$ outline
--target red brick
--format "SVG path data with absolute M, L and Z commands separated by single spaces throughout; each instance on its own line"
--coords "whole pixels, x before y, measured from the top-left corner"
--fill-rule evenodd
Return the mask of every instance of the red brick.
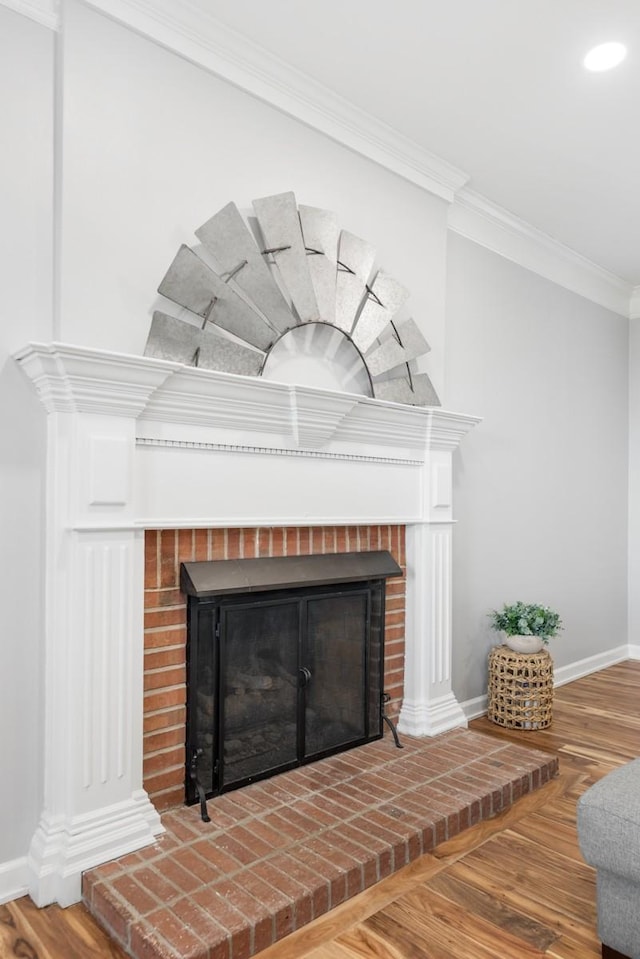
M 311 553 L 311 529 L 302 527 L 298 530 L 298 550 L 296 555 L 307 555 Z
M 169 666 L 174 666 L 185 662 L 185 650 L 183 645 L 166 647 L 155 650 L 149 650 L 145 656 L 144 661 L 145 671 L 157 670 Z
M 197 529 L 193 531 L 194 535 L 194 548 L 193 552 L 195 561 L 200 562 L 206 561 L 210 558 L 209 553 L 209 547 L 210 535 L 208 529 Z
M 121 895 L 124 900 L 131 905 L 132 909 L 141 916 L 143 916 L 157 908 L 159 904 L 156 898 L 145 889 L 131 875 L 124 875 L 111 880 L 111 885 L 114 890 Z
M 186 625 L 179 628 L 165 627 L 157 628 L 144 633 L 144 644 L 145 652 L 149 650 L 169 646 L 175 646 L 180 645 L 184 648 L 186 645 Z M 186 620 L 186 610 L 185 612 L 185 622 Z
M 235 856 L 228 849 L 224 849 L 217 843 L 217 837 L 211 838 L 201 838 L 198 842 L 193 845 L 193 849 L 197 854 L 208 862 L 211 868 L 215 871 L 217 878 L 237 872 L 242 868 L 243 862 Z
M 176 952 L 180 959 L 208 959 L 208 949 L 201 939 L 169 908 L 162 907 L 147 917 L 148 922 L 157 932 Z
M 200 560 L 218 560 L 225 559 L 226 530 L 223 528 L 216 528 L 207 531 L 207 554 Z M 203 550 L 203 544 L 198 542 L 198 537 L 196 540 L 196 550 Z
M 175 746 L 184 744 L 185 733 L 183 725 L 171 728 L 157 730 L 144 736 L 144 751 L 145 755 Z
M 285 555 L 299 555 L 299 529 L 295 527 L 288 527 L 284 529 L 284 537 L 283 546 L 285 550 Z
M 169 689 L 164 689 L 156 691 L 151 691 L 144 694 L 144 713 L 153 712 L 170 707 L 181 706 L 186 703 L 186 686 L 182 684 Z
M 186 608 L 183 602 L 170 607 L 166 606 L 160 609 L 156 609 L 146 608 L 144 616 L 144 628 L 148 630 L 161 626 L 184 625 L 186 618 Z
M 231 944 L 228 930 L 217 920 L 215 916 L 211 915 L 190 898 L 184 898 L 174 904 L 173 911 L 184 924 L 191 929 L 196 936 L 206 943 L 208 948 L 212 950 L 210 955 L 220 957 L 229 957 L 231 950 Z
M 139 867 L 132 872 L 132 876 L 150 893 L 165 904 L 175 899 L 178 894 L 178 890 L 169 881 L 164 874 L 164 860 L 161 860 L 158 865 L 162 872 L 161 874 L 153 865 Z
M 181 787 L 184 789 L 184 764 L 175 768 L 166 770 L 161 773 L 144 777 L 144 787 L 152 799 L 156 792 L 160 793 L 166 790 Z
M 242 886 L 247 892 L 268 908 L 273 917 L 274 927 L 274 941 L 277 941 L 293 931 L 293 900 L 279 889 L 264 880 L 254 869 L 242 875 Z
M 185 792 L 183 784 L 160 791 L 155 791 L 151 797 L 153 804 L 158 812 L 163 812 L 174 808 L 181 805 L 184 801 Z
M 261 850 L 254 847 L 252 848 L 237 840 L 234 834 L 234 829 L 232 829 L 217 838 L 216 843 L 217 848 L 223 851 L 234 858 L 240 865 L 247 865 L 256 861 L 262 854 Z
M 361 526 L 358 527 L 359 551 L 371 551 L 370 532 L 371 532 L 370 527 Z
M 261 820 L 257 818 L 251 821 L 248 828 L 241 826 L 235 826 L 229 831 L 228 835 L 233 841 L 237 842 L 249 850 L 254 860 L 269 854 L 287 842 L 286 838 L 271 829 Z
M 160 580 L 159 585 L 162 587 L 177 587 L 179 580 L 178 575 L 177 552 L 177 530 L 162 530 L 160 533 Z
M 182 744 L 163 750 L 159 752 L 150 754 L 145 757 L 143 767 L 143 772 L 145 780 L 157 773 L 173 767 L 181 766 L 184 767 L 185 755 L 185 747 L 183 743 Z
M 144 686 L 145 692 L 148 691 L 173 687 L 185 683 L 186 679 L 186 664 L 181 666 L 164 668 L 151 671 L 146 671 L 144 677 Z
M 158 587 L 159 583 L 158 546 L 159 538 L 159 534 L 157 530 L 147 530 L 145 533 L 145 545 L 144 549 L 145 557 L 145 573 L 144 582 L 145 588 L 154 589 Z
M 237 529 L 227 529 L 226 556 L 227 559 L 236 559 L 242 557 L 241 544 L 241 530 Z
M 250 927 L 251 941 L 251 952 L 254 954 L 266 948 L 274 942 L 274 922 L 271 910 L 263 903 L 259 901 L 235 881 L 228 879 L 223 879 L 211 888 L 223 901 L 230 903 L 244 918 Z
M 326 554 L 335 553 L 337 550 L 337 542 L 336 529 L 332 527 L 323 529 L 322 542 L 322 552 Z
M 144 596 L 144 604 L 145 610 L 168 606 L 175 606 L 180 605 L 184 606 L 185 600 L 184 594 L 177 588 L 168 587 L 163 589 L 145 589 Z
M 275 557 L 280 557 L 285 555 L 284 546 L 284 542 L 285 532 L 283 528 L 273 528 L 272 531 L 271 555 Z
M 191 898 L 206 913 L 214 918 L 216 922 L 226 931 L 226 936 L 230 943 L 230 952 L 232 956 L 241 959 L 246 959 L 250 955 L 251 943 L 251 928 L 252 924 L 220 891 L 218 885 L 212 885 L 196 892 Z
M 186 716 L 186 707 L 183 705 L 158 711 L 145 713 L 144 720 L 144 731 L 145 735 L 154 731 L 167 729 L 177 726 L 184 727 Z
M 159 936 L 153 926 L 144 919 L 131 926 L 129 953 L 136 959 L 179 959 L 174 948 Z
M 364 889 L 362 863 L 344 851 L 337 842 L 331 842 L 331 833 L 324 833 L 321 838 L 316 838 L 308 844 L 310 849 L 320 855 L 333 865 L 338 867 L 345 877 L 346 885 L 346 897 L 350 898 Z
M 126 943 L 129 927 L 138 917 L 133 907 L 115 893 L 111 885 L 103 882 L 95 885 L 92 891 L 92 898 L 91 903 L 94 914 L 98 916 L 101 922 L 120 943 Z
M 269 528 L 257 528 L 253 536 L 245 538 L 245 556 L 258 557 L 271 557 L 271 534 Z M 250 550 L 248 553 L 249 545 L 250 541 Z

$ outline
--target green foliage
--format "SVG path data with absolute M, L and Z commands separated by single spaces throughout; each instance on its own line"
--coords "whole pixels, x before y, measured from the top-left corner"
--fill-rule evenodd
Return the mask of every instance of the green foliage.
M 533 635 L 542 638 L 544 644 L 548 643 L 549 638 L 557 634 L 563 627 L 559 614 L 544 606 L 517 602 L 513 604 L 505 604 L 501 610 L 494 610 L 490 613 L 492 629 L 501 630 L 508 635 Z

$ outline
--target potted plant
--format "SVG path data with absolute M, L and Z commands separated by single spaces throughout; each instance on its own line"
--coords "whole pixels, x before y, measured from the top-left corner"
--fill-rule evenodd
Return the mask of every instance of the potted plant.
M 490 614 L 492 629 L 506 633 L 505 644 L 517 652 L 531 653 L 540 651 L 548 642 L 550 638 L 558 633 L 562 628 L 562 622 L 558 613 L 545 606 L 534 604 L 526 604 L 519 601 L 513 604 L 505 604 L 501 610 L 493 610 Z

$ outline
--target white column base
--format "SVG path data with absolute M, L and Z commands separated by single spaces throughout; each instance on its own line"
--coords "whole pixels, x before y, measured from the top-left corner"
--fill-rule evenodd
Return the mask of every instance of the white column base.
M 401 710 L 398 725 L 399 731 L 415 737 L 434 736 L 454 728 L 467 727 L 467 718 L 462 708 L 454 695 L 451 693 L 438 699 L 420 702 L 404 700 Z
M 41 907 L 57 901 L 61 906 L 68 906 L 81 900 L 81 881 L 83 871 L 141 848 L 153 842 L 156 836 L 164 832 L 159 815 L 144 790 L 137 790 L 129 800 L 69 819 L 44 815 L 32 840 L 28 861 L 28 874 L 29 894 L 37 906 Z

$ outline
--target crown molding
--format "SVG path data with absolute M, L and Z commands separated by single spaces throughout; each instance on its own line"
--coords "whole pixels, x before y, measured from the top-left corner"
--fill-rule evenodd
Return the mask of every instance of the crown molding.
M 640 285 L 633 287 L 631 296 L 629 316 L 633 320 L 640 319 Z
M 464 187 L 456 196 L 448 212 L 448 229 L 473 241 L 583 297 L 625 317 L 630 316 L 630 304 L 634 290 L 629 283 L 599 266 L 530 224 L 469 188 Z M 640 313 L 640 288 L 636 288 L 636 305 Z
M 291 116 L 424 189 L 448 201 L 469 179 L 468 174 L 456 168 L 305 74 L 219 22 L 214 17 L 184 0 L 82 0 L 86 5 L 116 20 Z
M 27 17 L 32 20 L 53 30 L 57 30 L 59 26 L 59 0 L 0 0 L 0 4 L 5 7 Z

